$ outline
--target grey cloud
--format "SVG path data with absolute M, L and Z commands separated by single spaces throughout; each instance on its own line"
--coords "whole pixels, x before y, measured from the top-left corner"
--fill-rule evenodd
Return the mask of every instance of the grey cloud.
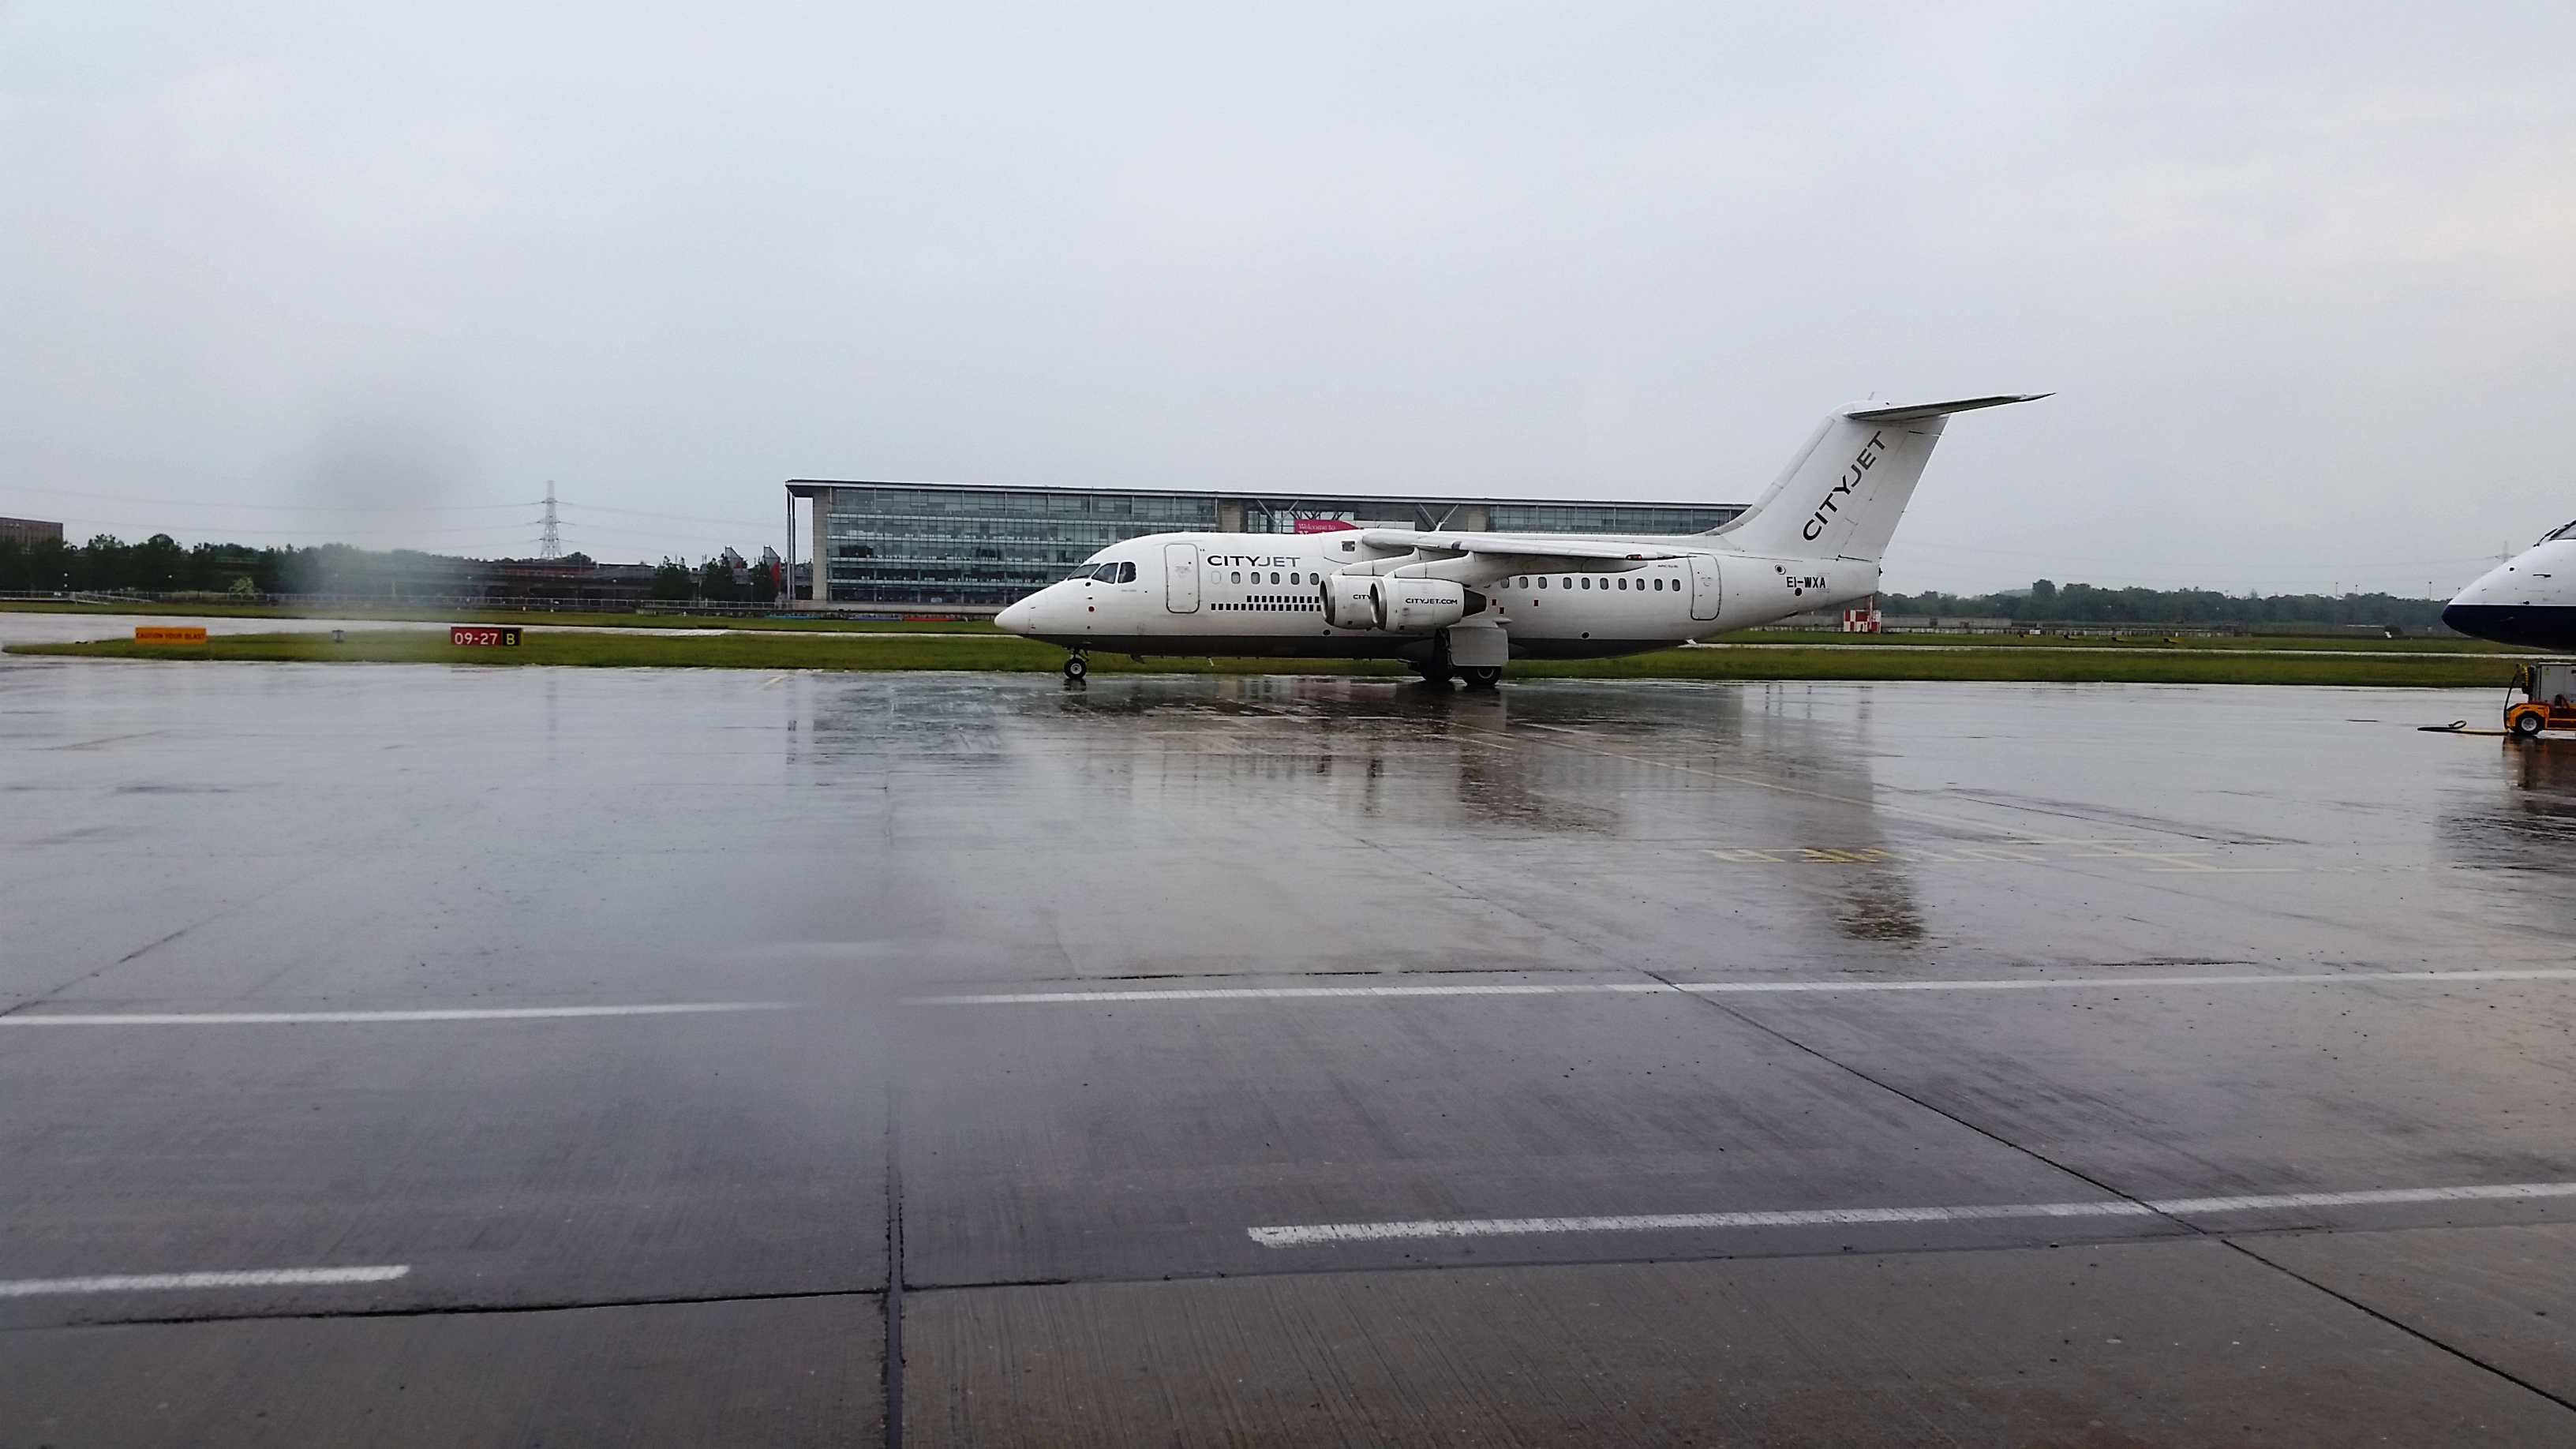
M 107 5 L 0 11 L 0 308 L 0 506 L 127 532 L 280 520 L 215 505 L 347 502 L 312 490 L 336 450 L 405 491 L 469 502 L 531 498 L 550 476 L 590 503 L 743 521 L 736 530 L 622 517 L 568 543 L 622 558 L 768 541 L 786 476 L 922 477 L 1009 483 L 1383 487 L 1620 497 L 1747 497 L 1826 408 L 1855 396 L 2058 388 L 2059 398 L 1956 427 L 1890 560 L 1899 586 L 1992 587 L 2039 575 L 2226 587 L 2447 586 L 2499 545 L 2576 513 L 2564 465 L 2534 465 L 2534 426 L 2576 385 L 2576 51 L 2564 13 L 2535 7 L 2178 6 L 2104 14 L 2066 7 L 1344 6 L 1233 14 L 1196 7 L 460 6 L 405 13 L 277 4 L 207 12 Z M 197 512 L 11 495 L 9 482 L 208 500 Z M 524 522 L 502 522 L 415 542 L 499 551 L 523 546 Z M 345 536 L 348 514 L 315 511 L 292 527 Z

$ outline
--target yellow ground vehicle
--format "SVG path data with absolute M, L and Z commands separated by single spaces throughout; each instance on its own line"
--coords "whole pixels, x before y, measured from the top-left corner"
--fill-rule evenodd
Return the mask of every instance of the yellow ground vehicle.
M 2518 738 L 2533 738 L 2545 730 L 2576 730 L 2576 662 L 2551 662 L 2526 665 L 2519 672 L 2513 686 L 2524 698 L 2508 704 L 2503 717 L 2507 732 Z

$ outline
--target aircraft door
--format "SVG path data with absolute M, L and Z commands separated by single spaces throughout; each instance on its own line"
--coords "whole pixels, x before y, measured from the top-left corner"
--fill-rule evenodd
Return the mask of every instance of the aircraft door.
M 1169 612 L 1179 614 L 1196 613 L 1201 607 L 1199 552 L 1195 545 L 1169 543 L 1165 548 L 1166 607 Z
M 1710 554 L 1694 553 L 1688 556 L 1691 579 L 1690 617 L 1695 620 L 1715 620 L 1719 615 L 1722 601 L 1718 560 Z

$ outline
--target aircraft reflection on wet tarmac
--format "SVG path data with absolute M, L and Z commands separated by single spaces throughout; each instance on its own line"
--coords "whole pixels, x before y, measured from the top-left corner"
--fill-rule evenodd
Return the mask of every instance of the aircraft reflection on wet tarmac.
M 0 667 L 8 951 L 0 959 L 0 1313 L 13 1328 L 0 1419 L 58 1443 L 435 1441 L 946 1442 L 2347 1442 L 2360 1436 L 2562 1443 L 2576 1425 L 2565 1284 L 2576 1279 L 2570 751 L 2414 733 L 2457 703 L 2424 693 L 2032 686 L 1529 684 L 1485 695 L 1331 678 L 1017 678 L 43 663 Z

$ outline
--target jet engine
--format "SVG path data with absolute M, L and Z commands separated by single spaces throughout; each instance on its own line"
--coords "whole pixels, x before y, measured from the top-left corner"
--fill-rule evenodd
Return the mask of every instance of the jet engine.
M 1366 630 L 1380 628 L 1375 597 L 1376 577 L 1366 575 L 1337 573 L 1324 577 L 1321 586 L 1325 621 L 1336 628 Z
M 1375 610 L 1378 627 L 1393 633 L 1428 633 L 1458 622 L 1468 613 L 1468 592 L 1462 584 L 1438 579 L 1400 578 L 1380 578 L 1374 581 Z

